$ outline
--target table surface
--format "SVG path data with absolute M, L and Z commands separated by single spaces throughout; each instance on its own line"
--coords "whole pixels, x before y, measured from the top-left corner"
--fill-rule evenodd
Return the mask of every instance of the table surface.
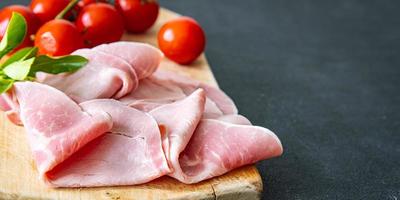
M 391 199 L 396 200 L 400 198 L 400 27 L 400 1 L 391 0 L 383 1 L 347 0 L 329 1 L 304 0 L 300 1 L 288 1 L 252 0 L 248 1 L 230 0 L 211 1 L 161 0 L 161 5 L 182 14 L 194 17 L 201 23 L 207 34 L 207 46 L 206 53 L 221 88 L 233 98 L 242 114 L 246 116 L 255 124 L 267 127 L 276 132 L 282 141 L 285 152 L 281 157 L 261 162 L 257 165 L 264 180 L 264 192 L 263 199 Z M 1 0 L 0 6 L 15 3 L 26 3 L 26 0 Z

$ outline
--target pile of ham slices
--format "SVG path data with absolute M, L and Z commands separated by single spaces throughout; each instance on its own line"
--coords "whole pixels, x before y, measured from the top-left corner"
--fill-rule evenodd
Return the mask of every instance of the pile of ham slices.
M 235 168 L 282 154 L 282 146 L 277 136 L 268 129 L 253 125 L 244 117 L 239 115 L 234 103 L 223 91 L 195 80 L 169 72 L 157 70 L 162 58 L 162 53 L 157 49 L 147 44 L 128 42 L 119 42 L 98 46 L 92 49 L 82 49 L 72 53 L 86 57 L 89 61 L 86 66 L 74 73 L 57 75 L 37 74 L 37 82 L 19 82 L 9 91 L 0 97 L 0 107 L 11 121 L 25 127 L 30 145 L 40 178 L 52 187 L 88 187 L 142 184 L 165 175 L 170 176 L 184 183 L 196 183 L 226 173 Z

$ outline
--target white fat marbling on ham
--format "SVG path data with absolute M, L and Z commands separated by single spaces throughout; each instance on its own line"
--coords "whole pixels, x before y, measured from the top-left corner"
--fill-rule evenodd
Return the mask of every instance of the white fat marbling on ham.
M 107 133 L 94 140 L 88 144 L 55 169 L 49 173 L 49 181 L 52 186 L 57 187 L 86 187 L 116 185 L 131 185 L 145 183 L 168 173 L 169 169 L 161 144 L 160 132 L 157 123 L 150 115 L 124 105 L 120 102 L 113 100 L 94 100 L 80 104 L 86 111 L 90 112 L 104 111 L 110 114 L 113 120 L 113 128 Z
M 106 113 L 101 111 L 94 112 L 90 114 L 86 112 L 82 111 L 80 107 L 63 93 L 49 86 L 42 84 L 30 82 L 19 82 L 14 85 L 15 94 L 20 106 L 20 117 L 26 129 L 28 138 L 39 173 L 42 178 L 46 179 L 46 173 L 62 162 L 89 142 L 99 136 L 111 129 L 112 123 L 110 116 Z

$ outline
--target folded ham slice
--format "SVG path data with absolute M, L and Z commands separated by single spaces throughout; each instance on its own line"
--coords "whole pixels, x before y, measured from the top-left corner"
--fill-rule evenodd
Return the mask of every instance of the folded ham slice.
M 155 48 L 150 45 L 144 43 L 122 42 L 115 42 L 113 43 L 100 45 L 94 48 L 95 50 L 103 52 L 123 59 L 131 65 L 131 67 L 135 69 L 138 78 L 141 79 L 145 78 L 151 75 L 157 68 L 162 59 L 162 55 L 161 51 Z
M 98 111 L 89 113 L 85 112 L 74 102 L 63 93 L 49 86 L 42 84 L 30 82 L 18 82 L 14 84 L 14 91 L 19 103 L 20 117 L 26 129 L 28 138 L 39 173 L 42 179 L 47 179 L 46 173 L 68 158 L 82 147 L 95 138 L 110 130 L 112 126 L 112 121 L 110 115 L 102 111 Z
M 117 185 L 131 185 L 145 183 L 168 173 L 169 169 L 161 144 L 160 132 L 157 123 L 150 115 L 124 105 L 120 102 L 113 100 L 94 100 L 80 104 L 89 113 L 96 112 L 100 110 L 109 113 L 113 120 L 113 127 L 110 132 L 103 135 L 88 144 L 55 169 L 48 173 L 49 183 L 54 187 L 87 187 Z
M 245 165 L 254 163 L 260 160 L 277 156 L 282 155 L 282 146 L 279 140 L 275 134 L 269 130 L 261 127 L 253 126 L 245 117 L 237 115 L 229 115 L 219 118 L 219 120 L 205 119 L 201 119 L 205 104 L 205 93 L 203 89 L 198 89 L 191 95 L 185 99 L 174 103 L 161 106 L 151 111 L 150 114 L 156 119 L 158 123 L 164 126 L 165 136 L 163 139 L 163 147 L 173 172 L 168 175 L 173 177 L 184 183 L 196 183 L 217 176 L 221 175 L 235 168 Z
M 183 100 L 174 103 L 161 106 L 153 110 L 149 114 L 151 115 L 157 120 L 158 124 L 166 127 L 163 140 L 163 146 L 165 153 L 170 165 L 173 169 L 172 176 L 176 174 L 182 174 L 179 162 L 179 157 L 180 153 L 184 150 L 202 116 L 204 110 L 205 100 L 205 93 L 203 89 L 198 89 L 191 95 Z
M 196 183 L 206 179 L 224 174 L 235 168 L 245 165 L 251 164 L 261 160 L 278 156 L 282 154 L 283 149 L 280 141 L 274 133 L 267 129 L 262 127 L 245 125 L 237 125 L 213 119 L 202 119 L 185 149 L 180 155 L 179 160 L 180 166 L 182 170 L 183 174 L 175 174 L 172 176 L 184 183 Z
M 138 81 L 150 75 L 158 66 L 162 58 L 162 53 L 157 49 L 147 44 L 131 42 L 118 42 L 110 44 L 101 45 L 92 49 L 81 49 L 71 53 L 75 55 L 80 55 L 88 59 L 89 63 L 81 69 L 74 73 L 68 74 L 52 75 L 41 73 L 37 76 L 38 81 L 52 86 L 62 91 L 78 102 L 101 98 L 120 98 L 134 90 L 138 87 Z

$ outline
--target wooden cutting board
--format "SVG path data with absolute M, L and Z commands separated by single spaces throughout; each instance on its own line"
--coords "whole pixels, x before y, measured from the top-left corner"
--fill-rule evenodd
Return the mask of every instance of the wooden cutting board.
M 89 188 L 67 189 L 51 189 L 38 180 L 38 175 L 28 144 L 23 127 L 17 127 L 6 120 L 4 113 L 0 113 L 0 199 L 63 199 L 67 200 L 84 199 L 111 199 L 115 200 L 124 199 L 217 199 L 241 199 L 246 200 L 259 199 L 262 189 L 262 183 L 261 178 L 257 170 L 254 166 L 246 166 L 230 172 L 222 176 L 196 184 L 188 185 L 179 182 L 169 177 L 163 177 L 146 184 L 134 186 Z M 172 62 L 165 58 L 162 62 L 161 68 L 175 71 L 216 86 L 218 85 L 215 79 L 204 55 L 189 67 L 180 66 Z M 157 46 L 156 36 L 159 29 L 163 23 L 180 15 L 165 9 L 161 9 L 160 15 L 156 24 L 148 33 L 141 35 L 125 35 L 123 40 L 146 42 Z

